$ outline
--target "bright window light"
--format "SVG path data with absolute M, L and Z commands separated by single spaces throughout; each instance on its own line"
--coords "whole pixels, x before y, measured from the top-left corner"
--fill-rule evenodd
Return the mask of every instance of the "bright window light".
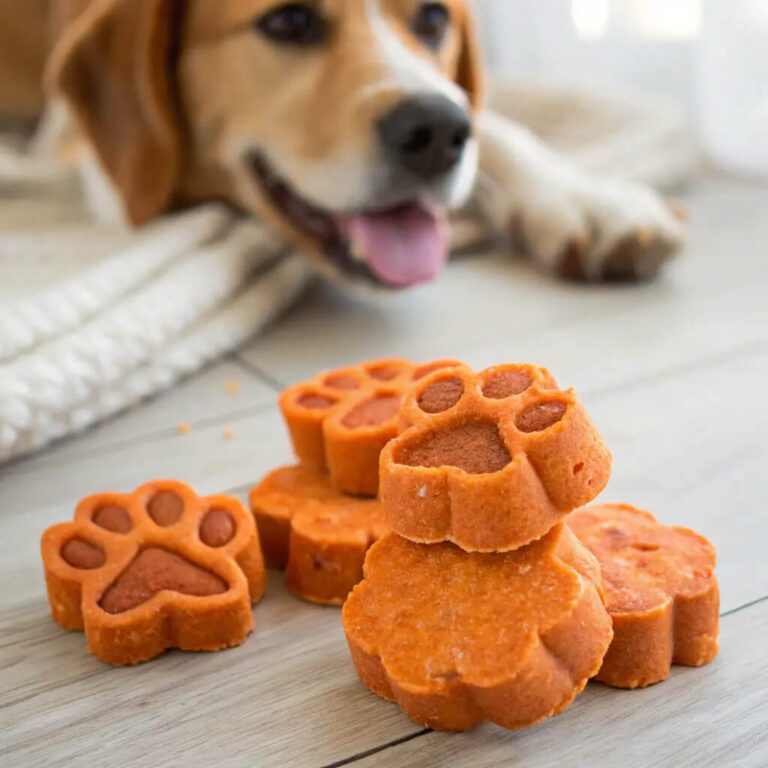
M 595 40 L 604 36 L 608 29 L 610 20 L 610 0 L 571 0 L 571 13 L 574 26 L 579 37 L 586 40 Z
M 638 34 L 647 38 L 675 40 L 686 40 L 696 38 L 700 31 L 702 20 L 702 0 L 629 0 L 629 8 L 631 21 Z
M 768 27 L 768 0 L 749 0 L 747 7 L 753 20 L 764 27 Z

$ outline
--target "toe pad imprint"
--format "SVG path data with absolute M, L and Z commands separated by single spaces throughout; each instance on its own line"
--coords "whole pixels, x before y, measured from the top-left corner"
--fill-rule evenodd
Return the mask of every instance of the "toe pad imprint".
M 455 360 L 441 360 L 421 365 L 399 358 L 373 361 L 318 374 L 311 380 L 294 385 L 281 394 L 280 406 L 290 432 L 295 453 L 303 465 L 319 471 L 328 470 L 336 488 L 346 493 L 374 496 L 378 493 L 379 455 L 382 447 L 398 433 L 398 413 L 402 398 L 418 381 L 436 371 L 458 365 Z
M 251 603 L 260 600 L 267 580 L 254 519 L 238 500 L 224 496 L 199 498 L 190 487 L 170 480 L 145 484 L 132 494 L 98 494 L 82 500 L 76 509 L 74 521 L 53 526 L 42 535 L 41 549 L 52 616 L 64 628 L 85 630 L 90 651 L 107 663 L 119 665 L 147 661 L 172 646 L 187 650 L 214 650 L 240 644 L 252 629 Z
M 380 461 L 380 492 L 390 524 L 395 532 L 413 541 L 424 543 L 451 541 L 467 551 L 507 551 L 527 544 L 543 535 L 572 510 L 592 500 L 604 488 L 610 475 L 611 455 L 573 390 L 561 391 L 547 370 L 533 365 L 506 364 L 475 373 L 465 367 L 439 370 L 422 379 L 405 397 L 400 412 L 401 435 L 383 449 Z

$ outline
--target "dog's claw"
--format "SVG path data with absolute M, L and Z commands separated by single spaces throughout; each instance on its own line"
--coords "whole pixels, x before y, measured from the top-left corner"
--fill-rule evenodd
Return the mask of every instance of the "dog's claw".
M 557 269 L 558 273 L 563 277 L 569 280 L 578 281 L 585 281 L 587 277 L 583 267 L 582 258 L 588 243 L 588 239 L 578 237 L 571 240 L 564 250 L 563 254 L 559 262 Z
M 659 271 L 662 264 L 670 258 L 675 250 L 675 246 L 654 235 L 641 237 L 637 232 L 620 241 L 609 255 L 604 260 L 601 267 L 601 278 L 608 282 L 646 281 L 655 278 Z
M 590 244 L 589 240 L 582 237 L 573 237 L 564 249 L 558 262 L 557 271 L 560 276 L 569 280 L 578 281 L 632 282 L 652 280 L 657 275 L 662 265 L 672 257 L 678 248 L 676 243 L 666 240 L 651 230 L 641 228 L 622 238 L 601 261 L 597 274 L 588 274 L 584 267 L 584 260 Z

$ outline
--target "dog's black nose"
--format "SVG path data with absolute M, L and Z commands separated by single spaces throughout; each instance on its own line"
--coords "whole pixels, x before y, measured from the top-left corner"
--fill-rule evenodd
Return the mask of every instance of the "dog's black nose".
M 471 133 L 471 123 L 468 115 L 463 109 L 447 98 L 439 95 L 420 95 L 400 102 L 377 122 L 377 129 L 381 140 L 389 156 L 410 172 L 423 179 L 431 179 L 452 169 L 459 161 Z

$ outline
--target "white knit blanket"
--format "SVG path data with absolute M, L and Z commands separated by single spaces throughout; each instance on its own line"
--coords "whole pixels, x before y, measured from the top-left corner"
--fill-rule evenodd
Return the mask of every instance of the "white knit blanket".
M 0 135 L 0 463 L 33 450 L 117 412 L 193 373 L 207 362 L 245 342 L 298 295 L 312 275 L 304 256 L 291 251 L 255 221 L 242 218 L 223 206 L 209 205 L 162 219 L 138 231 L 95 225 L 89 221 L 75 176 L 26 155 L 17 137 Z M 578 161 L 595 169 L 662 184 L 675 183 L 689 173 L 694 163 L 689 136 L 679 113 L 646 105 L 504 84 L 496 88 L 492 99 L 499 110 L 525 122 Z

